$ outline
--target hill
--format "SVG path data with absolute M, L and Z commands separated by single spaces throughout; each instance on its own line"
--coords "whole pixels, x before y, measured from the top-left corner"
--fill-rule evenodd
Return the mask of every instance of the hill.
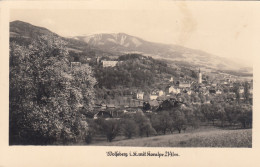
M 214 129 L 209 131 L 190 132 L 179 134 L 174 134 L 170 135 L 158 136 L 146 138 L 139 138 L 127 140 L 115 141 L 110 143 L 106 142 L 102 143 L 97 143 L 94 145 L 111 146 L 128 146 L 133 147 L 131 146 L 140 147 L 243 147 L 247 147 L 252 148 L 252 129 L 234 130 L 220 130 Z
M 104 87 L 110 89 L 121 87 L 128 88 L 135 88 L 149 91 L 153 89 L 163 89 L 170 83 L 169 81 L 171 77 L 177 78 L 184 77 L 188 81 L 193 81 L 197 79 L 196 71 L 189 68 L 181 67 L 177 67 L 175 68 L 170 66 L 165 62 L 158 60 L 154 59 L 151 57 L 144 56 L 140 54 L 128 54 L 117 57 L 119 58 L 115 59 L 119 63 L 114 67 L 107 67 L 105 68 L 101 65 L 98 66 L 96 65 L 93 66 L 94 73 L 97 80 L 100 88 Z
M 14 41 L 21 45 L 27 45 L 40 36 L 45 35 L 51 35 L 59 37 L 63 39 L 67 44 L 68 49 L 71 57 L 71 61 L 80 61 L 85 64 L 87 58 L 92 58 L 92 63 L 98 56 L 102 59 L 107 60 L 113 59 L 122 62 L 114 68 L 102 68 L 102 66 L 96 66 L 90 62 L 94 69 L 97 79 L 101 82 L 98 82 L 107 88 L 115 87 L 116 85 L 128 87 L 134 86 L 141 87 L 145 85 L 153 86 L 156 81 L 161 81 L 163 78 L 173 76 L 177 78 L 185 76 L 191 77 L 192 69 L 183 65 L 174 65 L 173 67 L 174 62 L 169 63 L 169 62 L 162 59 L 160 60 L 150 57 L 139 54 L 128 54 L 122 53 L 117 50 L 117 54 L 115 54 L 110 50 L 112 52 L 103 51 L 92 44 L 96 42 L 91 38 L 85 39 L 88 41 L 84 41 L 76 39 L 61 37 L 57 34 L 43 27 L 36 26 L 22 21 L 14 21 L 10 23 L 10 42 Z M 129 48 L 135 49 L 141 41 L 143 43 L 142 39 L 137 39 L 133 37 L 129 37 L 125 34 L 122 33 L 117 36 L 113 36 L 118 40 L 116 42 L 119 44 L 129 44 Z M 146 52 L 154 52 L 149 48 L 147 43 Z M 99 37 L 107 40 L 110 35 L 106 36 L 101 36 Z M 107 49 L 111 47 L 106 43 Z M 161 45 L 163 50 L 164 45 Z M 89 42 L 90 44 L 85 43 Z
M 176 45 L 172 45 L 157 43 L 146 41 L 138 37 L 133 36 L 123 33 L 104 34 L 97 34 L 89 36 L 78 36 L 73 38 L 87 43 L 92 46 L 97 47 L 105 51 L 120 55 L 126 53 L 139 53 L 148 56 L 152 56 L 153 58 L 162 59 L 172 60 L 176 63 L 181 63 L 185 62 L 193 66 L 210 68 L 217 70 L 237 70 L 241 68 L 245 70 L 245 66 L 234 62 L 234 61 L 221 57 L 217 56 L 198 50 L 188 48 Z M 252 68 L 247 68 L 247 72 L 252 71 Z
M 157 63 L 153 60 L 158 60 L 162 65 L 157 68 L 163 68 L 154 70 L 152 67 L 156 67 L 158 66 L 150 63 L 150 67 L 146 68 L 148 66 L 140 63 L 130 68 L 137 68 L 137 70 L 128 72 L 129 76 L 134 77 L 140 74 L 147 73 L 147 77 L 150 72 L 155 74 L 155 80 L 151 79 L 145 81 L 162 81 L 162 77 L 169 77 L 169 75 L 176 77 L 182 77 L 186 76 L 190 77 L 192 73 L 200 68 L 204 71 L 208 71 L 210 73 L 216 71 L 238 76 L 252 76 L 252 72 L 250 75 L 251 68 L 244 67 L 239 70 L 234 70 L 234 67 L 238 67 L 236 64 L 219 57 L 211 55 L 207 53 L 198 50 L 194 50 L 176 45 L 168 45 L 150 42 L 144 40 L 140 38 L 121 33 L 115 34 L 100 34 L 89 36 L 81 36 L 70 38 L 61 37 L 57 34 L 43 27 L 36 26 L 22 21 L 14 21 L 10 23 L 10 42 L 14 41 L 20 45 L 28 45 L 28 44 L 42 35 L 51 35 L 58 36 L 64 40 L 67 44 L 70 56 L 70 61 L 79 61 L 82 63 L 88 63 L 90 59 L 94 60 L 98 57 L 105 57 L 111 59 L 117 59 L 122 55 L 129 53 L 139 53 L 147 57 L 148 56 L 153 58 L 152 62 Z M 124 82 L 128 82 L 129 78 L 128 76 L 128 80 L 123 80 Z M 128 59 L 126 63 L 131 63 Z M 121 76 L 124 74 L 119 72 Z M 111 71 L 116 71 L 116 69 Z
M 27 45 L 40 36 L 45 35 L 51 35 L 62 38 L 67 44 L 68 49 L 70 53 L 71 59 L 71 61 L 76 61 L 80 60 L 84 62 L 87 57 L 93 57 L 102 55 L 111 56 L 111 53 L 108 53 L 98 49 L 92 46 L 90 46 L 84 42 L 70 38 L 68 38 L 62 37 L 55 33 L 43 27 L 36 26 L 29 23 L 17 20 L 17 21 L 10 22 L 10 42 L 14 41 L 21 45 Z
M 116 58 L 121 55 L 129 53 L 138 53 L 146 56 L 150 56 L 156 59 L 159 59 L 174 67 L 179 66 L 184 66 L 195 69 L 202 68 L 208 69 L 216 71 L 220 70 L 223 71 L 236 71 L 243 74 L 248 75 L 248 73 L 252 73 L 252 67 L 247 67 L 243 66 L 225 58 L 216 56 L 199 50 L 190 49 L 182 46 L 157 43 L 146 41 L 140 38 L 123 33 L 118 33 L 116 34 L 97 34 L 89 36 L 78 36 L 70 38 L 61 37 L 67 44 L 71 57 L 71 61 L 77 61 L 86 62 L 86 59 L 99 56 L 110 56 L 108 57 Z M 26 45 L 39 36 L 44 35 L 52 35 L 59 36 L 59 35 L 43 27 L 36 26 L 22 21 L 14 21 L 10 23 L 10 41 L 15 41 L 20 44 Z

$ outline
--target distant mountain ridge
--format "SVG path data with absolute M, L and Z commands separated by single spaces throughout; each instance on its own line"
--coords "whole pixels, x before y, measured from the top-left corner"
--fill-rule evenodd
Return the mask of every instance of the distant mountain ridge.
M 189 63 L 192 65 L 199 66 L 216 69 L 225 70 L 238 70 L 242 68 L 244 70 L 246 66 L 239 64 L 234 61 L 221 57 L 210 54 L 199 50 L 191 49 L 182 46 L 165 44 L 157 43 L 146 41 L 138 37 L 133 36 L 123 33 L 112 33 L 110 34 L 106 33 L 101 34 L 96 34 L 88 36 L 77 36 L 73 38 L 87 43 L 92 46 L 97 47 L 105 51 L 119 54 L 126 53 L 138 53 L 156 58 L 163 59 L 167 59 L 179 62 L 184 62 Z M 248 71 L 250 71 L 253 69 L 247 67 Z
M 127 48 L 130 50 L 137 48 L 141 45 L 143 45 L 144 41 L 142 39 L 128 35 L 124 33 L 114 33 L 110 34 L 97 34 L 89 36 L 78 36 L 79 41 L 80 40 L 84 40 L 87 44 L 88 43 L 92 45 L 105 45 L 103 46 L 116 45 L 120 46 L 123 48 Z
M 108 56 L 117 57 L 123 54 L 130 53 L 137 53 L 142 54 L 146 56 L 150 56 L 157 59 L 162 59 L 167 60 L 172 63 L 187 64 L 196 68 L 198 67 L 203 68 L 203 67 L 216 70 L 232 70 L 239 71 L 248 72 L 252 73 L 252 67 L 248 67 L 234 62 L 234 61 L 221 57 L 216 56 L 199 50 L 191 49 L 182 46 L 165 44 L 158 43 L 146 41 L 138 37 L 133 36 L 123 33 L 105 33 L 101 34 L 96 34 L 88 36 L 77 36 L 70 38 L 60 37 L 68 43 L 68 47 L 70 51 L 83 56 Z M 42 35 L 52 35 L 59 36 L 59 35 L 43 27 L 36 26 L 22 21 L 14 21 L 10 23 L 10 40 L 17 41 L 21 43 L 25 43 Z
M 90 46 L 85 42 L 75 39 L 62 37 L 46 28 L 33 25 L 29 23 L 17 20 L 16 21 L 10 22 L 10 41 L 14 40 L 15 41 L 21 44 L 25 44 L 29 43 L 33 40 L 37 39 L 39 36 L 46 35 L 53 35 L 62 38 L 65 42 L 66 40 L 69 51 L 76 53 L 80 53 L 84 55 L 91 55 L 88 53 L 91 53 L 93 57 L 93 53 L 104 55 L 112 55 L 109 53 L 103 52 L 103 51 L 99 49 L 92 46 Z
M 10 35 L 11 37 L 16 36 L 31 37 L 43 35 L 53 35 L 58 36 L 57 34 L 52 32 L 46 28 L 33 25 L 29 23 L 17 20 L 16 21 L 10 22 Z

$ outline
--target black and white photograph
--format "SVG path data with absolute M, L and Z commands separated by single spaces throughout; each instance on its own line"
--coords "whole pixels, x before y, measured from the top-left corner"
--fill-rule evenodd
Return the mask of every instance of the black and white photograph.
M 251 27 L 247 28 L 247 16 L 242 17 L 235 15 L 216 21 L 211 18 L 204 24 L 194 19 L 190 12 L 180 13 L 187 8 L 181 6 L 176 12 L 168 11 L 125 11 L 115 10 L 109 11 L 91 10 L 10 10 L 10 42 L 9 117 L 9 145 L 92 145 L 158 147 L 252 147 L 253 70 L 250 55 L 241 45 L 250 45 L 242 43 Z M 214 21 L 216 25 L 212 26 L 208 21 Z M 208 43 L 208 46 L 204 45 L 200 48 L 201 43 Z M 196 36 L 202 36 L 198 42 Z M 219 35 L 218 29 L 223 29 Z M 213 51 L 210 54 L 204 50 Z
M 244 149 L 248 151 L 253 150 L 255 143 L 253 136 L 256 127 L 255 104 L 255 72 L 257 37 L 260 27 L 257 23 L 255 8 L 249 3 L 218 3 L 214 5 L 209 2 L 162 1 L 134 3 L 126 1 L 106 7 L 104 4 L 99 6 L 89 2 L 87 7 L 82 6 L 75 8 L 73 3 L 64 3 L 66 7 L 52 5 L 48 2 L 41 7 L 34 7 L 30 6 L 21 8 L 8 8 L 8 16 L 6 20 L 8 31 L 7 55 L 3 55 L 8 59 L 7 78 L 5 90 L 8 91 L 8 109 L 7 113 L 8 129 L 8 147 L 13 148 L 40 147 L 57 146 L 61 148 L 79 147 L 84 149 L 105 147 L 106 151 L 102 152 L 107 158 L 121 156 L 157 156 L 157 160 L 164 156 L 184 156 L 181 151 L 173 153 L 174 148 L 183 149 L 216 149 Z M 133 151 L 137 148 L 145 149 L 168 148 L 168 151 L 157 152 L 149 151 L 140 152 L 114 151 L 114 148 L 129 148 Z M 48 8 L 43 6 L 49 4 Z

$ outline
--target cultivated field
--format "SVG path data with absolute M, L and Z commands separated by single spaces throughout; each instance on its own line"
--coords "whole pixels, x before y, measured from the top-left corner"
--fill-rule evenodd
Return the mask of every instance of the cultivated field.
M 166 135 L 162 136 L 158 136 L 146 138 L 140 138 L 127 140 L 115 141 L 110 143 L 106 142 L 99 143 L 94 145 L 115 146 L 126 146 L 149 147 L 248 147 L 252 147 L 252 129 L 232 130 L 227 130 L 213 129 L 209 131 L 197 132 L 191 132 L 179 134 Z

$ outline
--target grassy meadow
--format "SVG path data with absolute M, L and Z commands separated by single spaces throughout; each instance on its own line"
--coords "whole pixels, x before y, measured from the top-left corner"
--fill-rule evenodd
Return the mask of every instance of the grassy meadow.
M 252 129 L 227 130 L 219 129 L 212 129 L 205 131 L 197 131 L 178 134 L 174 134 L 159 136 L 150 137 L 146 138 L 145 137 L 133 139 L 110 142 L 106 142 L 96 143 L 93 145 L 112 146 L 125 146 L 148 147 L 239 147 L 252 148 Z

